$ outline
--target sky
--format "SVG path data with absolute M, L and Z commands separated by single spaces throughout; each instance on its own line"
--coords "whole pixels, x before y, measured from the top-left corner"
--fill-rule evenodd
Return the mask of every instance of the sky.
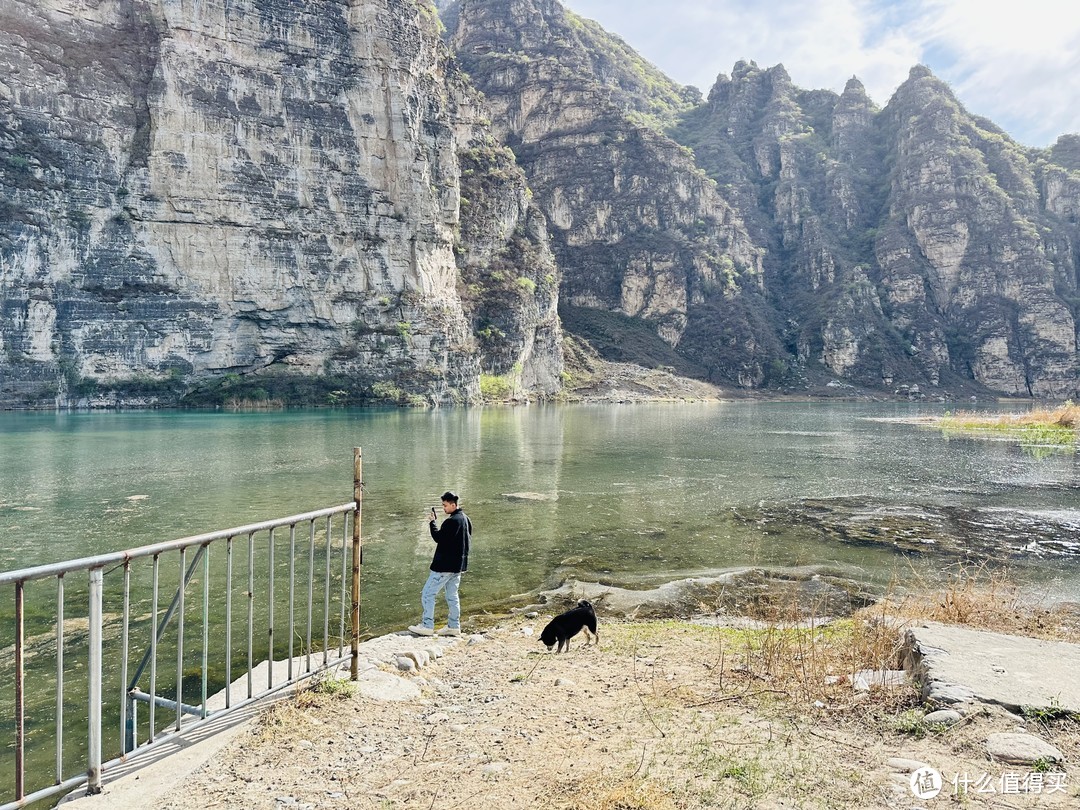
M 729 75 L 738 59 L 754 60 L 762 69 L 782 62 L 797 87 L 841 91 L 849 78 L 857 75 L 876 104 L 883 107 L 914 65 L 924 64 L 949 85 L 968 112 L 991 120 L 1024 146 L 1050 146 L 1063 133 L 1080 133 L 1080 3 L 1075 0 L 1022 0 L 1018 3 L 989 0 L 675 0 L 561 0 L 573 12 L 602 24 L 678 83 L 696 85 L 706 95 L 720 72 Z

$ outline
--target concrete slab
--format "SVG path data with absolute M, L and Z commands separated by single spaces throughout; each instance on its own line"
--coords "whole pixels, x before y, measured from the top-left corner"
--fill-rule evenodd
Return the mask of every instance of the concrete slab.
M 1017 712 L 1026 707 L 1074 712 L 1080 712 L 1080 679 L 1075 674 L 1080 671 L 1080 645 L 1036 639 L 937 623 L 926 622 L 906 630 L 903 656 L 905 667 L 922 687 L 923 697 L 936 705 L 975 702 L 995 704 Z

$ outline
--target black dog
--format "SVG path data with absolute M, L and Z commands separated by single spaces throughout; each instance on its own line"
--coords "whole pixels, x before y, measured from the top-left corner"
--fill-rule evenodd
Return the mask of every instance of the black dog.
M 586 643 L 589 643 L 590 635 L 593 642 L 598 644 L 597 620 L 593 607 L 588 601 L 581 600 L 576 607 L 553 618 L 544 629 L 540 636 L 541 642 L 545 644 L 549 651 L 558 644 L 557 652 L 561 653 L 564 649 L 568 651 L 570 646 L 570 639 L 584 629 L 586 636 Z

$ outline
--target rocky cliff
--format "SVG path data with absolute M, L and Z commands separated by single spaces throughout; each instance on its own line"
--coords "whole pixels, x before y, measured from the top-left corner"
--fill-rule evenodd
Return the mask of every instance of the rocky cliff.
M 756 239 L 769 247 L 765 277 L 769 298 L 788 326 L 787 349 L 798 364 L 819 363 L 832 372 L 872 386 L 892 387 L 901 381 L 941 389 L 973 381 L 997 392 L 1036 397 L 1074 397 L 1078 387 L 1076 223 L 1073 215 L 1077 178 L 1054 149 L 1048 153 L 1021 148 L 993 125 L 964 111 L 947 86 L 919 65 L 882 111 L 872 106 L 858 80 L 852 79 L 842 95 L 798 90 L 781 66 L 764 70 L 743 61 L 729 78 L 721 75 L 706 104 L 684 116 L 677 135 L 695 147 L 700 162 L 731 194 Z
M 778 351 L 771 332 L 752 316 L 760 293 L 762 251 L 749 236 L 740 216 L 717 192 L 715 185 L 694 162 L 694 155 L 661 131 L 698 100 L 696 92 L 676 85 L 594 23 L 575 16 L 554 0 L 461 0 L 446 13 L 450 43 L 462 65 L 482 92 L 497 133 L 513 150 L 550 225 L 552 248 L 563 273 L 561 301 L 565 318 L 582 323 L 582 310 L 606 312 L 648 321 L 666 344 L 677 348 L 687 370 L 707 374 L 719 369 L 743 386 L 756 386 L 764 383 L 769 357 Z M 725 323 L 727 346 L 710 339 L 718 320 Z
M 991 124 L 965 111 L 946 85 L 918 66 L 884 109 L 875 107 L 856 78 L 841 94 L 797 89 L 782 66 L 765 69 L 742 61 L 699 102 L 693 89 L 673 86 L 619 41 L 551 0 L 460 0 L 446 14 L 452 45 L 475 83 L 484 91 L 501 133 L 515 151 L 553 228 L 553 247 L 563 272 L 564 322 L 589 335 L 590 320 L 566 305 L 646 320 L 696 372 L 718 382 L 803 389 L 822 372 L 880 389 L 916 388 L 945 395 L 982 391 L 1057 398 L 1078 394 L 1077 315 L 1077 137 L 1065 137 L 1051 150 L 1024 149 Z M 714 183 L 701 183 L 701 169 Z
M 485 253 L 526 252 L 535 266 L 514 268 L 556 278 L 540 214 L 529 204 L 521 171 L 513 165 L 462 208 L 462 155 L 489 149 L 490 139 L 474 94 L 444 49 L 433 8 L 407 0 L 293 2 L 289 0 L 101 0 L 13 0 L 0 8 L 0 326 L 0 402 L 33 404 L 82 400 L 213 401 L 217 392 L 294 395 L 301 388 L 312 401 L 471 401 L 478 397 L 481 370 L 507 376 L 523 394 L 555 392 L 561 368 L 559 328 L 550 286 L 519 287 L 506 307 L 516 334 L 490 351 L 475 335 L 486 310 L 466 285 L 479 246 L 461 247 L 461 234 L 483 232 Z
M 988 392 L 1054 398 L 1080 395 L 1077 343 L 1080 317 L 1080 136 L 1064 136 L 1050 150 L 1027 149 L 961 106 L 946 85 L 920 66 L 881 110 L 853 78 L 842 94 L 798 89 L 783 68 L 740 62 L 703 96 L 668 79 L 621 41 L 551 0 L 456 0 L 437 14 L 424 0 L 33 0 L 8 0 L 0 12 L 0 405 L 218 402 L 227 397 L 330 403 L 386 401 L 429 404 L 554 395 L 561 387 L 563 327 L 590 341 L 610 359 L 660 366 L 727 385 L 809 392 L 833 378 L 876 388 L 954 396 Z

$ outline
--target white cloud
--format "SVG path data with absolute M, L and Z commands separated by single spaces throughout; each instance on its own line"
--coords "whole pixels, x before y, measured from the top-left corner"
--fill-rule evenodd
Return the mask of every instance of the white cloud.
M 1025 143 L 1045 145 L 1064 132 L 1080 132 L 1080 12 L 1074 0 L 1026 0 L 1022 9 L 974 0 L 923 0 L 923 12 L 916 27 L 927 51 L 943 63 L 940 68 L 929 60 L 931 67 L 947 80 L 970 111 L 990 118 Z
M 1064 132 L 1080 132 L 1080 14 L 1074 0 L 1026 0 L 1022 8 L 978 0 L 809 0 L 666 0 L 564 0 L 567 6 L 619 35 L 678 82 L 698 85 L 706 93 L 719 72 L 729 73 L 738 58 L 752 59 L 763 67 L 783 63 L 797 86 L 813 89 L 826 88 L 839 92 L 852 74 L 860 77 L 875 102 L 883 106 L 914 64 L 927 64 L 939 78 L 947 81 L 970 112 L 989 118 L 1025 144 L 1045 145 Z

